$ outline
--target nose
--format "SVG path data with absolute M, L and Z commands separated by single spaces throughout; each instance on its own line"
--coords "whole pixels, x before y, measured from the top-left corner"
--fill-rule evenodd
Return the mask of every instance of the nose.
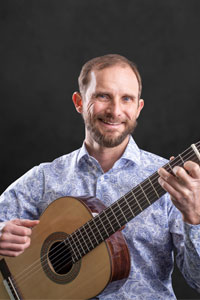
M 112 99 L 109 104 L 108 108 L 107 109 L 107 113 L 108 111 L 111 115 L 112 114 L 113 117 L 117 117 L 121 116 L 122 112 L 122 109 L 120 101 L 117 99 Z

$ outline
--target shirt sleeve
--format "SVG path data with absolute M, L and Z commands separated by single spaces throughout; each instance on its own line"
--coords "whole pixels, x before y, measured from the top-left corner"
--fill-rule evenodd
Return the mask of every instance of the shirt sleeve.
M 170 211 L 169 220 L 170 231 L 172 235 L 173 243 L 176 249 L 176 259 L 177 265 L 182 273 L 188 284 L 193 288 L 200 292 L 200 225 L 194 225 L 188 224 L 183 222 L 181 214 L 176 207 L 172 204 Z
M 5 191 L 0 197 L 0 222 L 2 222 L 13 219 L 17 218 L 34 219 L 38 219 L 41 213 L 44 184 L 44 177 L 42 169 L 38 166 L 33 168 L 21 177 L 8 187 Z

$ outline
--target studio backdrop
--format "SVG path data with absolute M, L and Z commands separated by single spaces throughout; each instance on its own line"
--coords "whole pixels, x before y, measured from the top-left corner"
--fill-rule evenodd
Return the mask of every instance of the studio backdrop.
M 139 119 L 138 126 L 133 136 L 140 147 L 146 150 L 168 158 L 181 152 L 187 147 L 200 139 L 199 129 L 200 87 L 199 81 L 200 59 L 200 41 L 199 37 L 200 21 L 200 0 L 57 0 L 0 0 L 0 90 L 1 112 L 0 124 L 1 138 L 1 193 L 16 179 L 32 167 L 42 162 L 51 161 L 55 158 L 78 148 L 82 145 L 84 134 L 83 120 L 75 110 L 71 99 L 72 93 L 78 89 L 77 80 L 82 64 L 91 58 L 109 53 L 117 53 L 125 56 L 136 63 L 143 79 L 143 88 L 142 97 L 145 102 L 145 106 Z M 178 299 L 200 299 L 200 295 L 188 286 L 176 268 L 173 277 L 174 288 Z

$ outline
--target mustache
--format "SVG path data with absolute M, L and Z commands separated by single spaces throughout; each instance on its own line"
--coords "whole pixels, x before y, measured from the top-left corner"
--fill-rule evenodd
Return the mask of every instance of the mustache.
M 95 119 L 99 119 L 105 122 L 116 123 L 123 123 L 127 121 L 127 119 L 125 118 L 120 118 L 119 117 L 117 118 L 112 116 L 114 115 L 110 114 L 105 114 L 107 115 L 103 114 L 99 114 L 99 115 L 95 117 Z

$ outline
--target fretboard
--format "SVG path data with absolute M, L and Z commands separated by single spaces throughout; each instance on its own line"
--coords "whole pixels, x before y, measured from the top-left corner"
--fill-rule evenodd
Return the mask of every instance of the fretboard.
M 71 245 L 73 262 L 79 261 L 78 260 L 93 249 L 98 245 L 124 226 L 127 223 L 166 193 L 166 192 L 158 182 L 159 174 L 156 172 L 153 174 L 131 190 L 117 201 L 101 212 L 95 217 L 78 229 L 67 238 L 69 244 Z M 192 145 L 182 153 L 162 167 L 172 174 L 174 166 L 182 166 L 186 161 L 191 160 L 200 164 L 200 142 Z

